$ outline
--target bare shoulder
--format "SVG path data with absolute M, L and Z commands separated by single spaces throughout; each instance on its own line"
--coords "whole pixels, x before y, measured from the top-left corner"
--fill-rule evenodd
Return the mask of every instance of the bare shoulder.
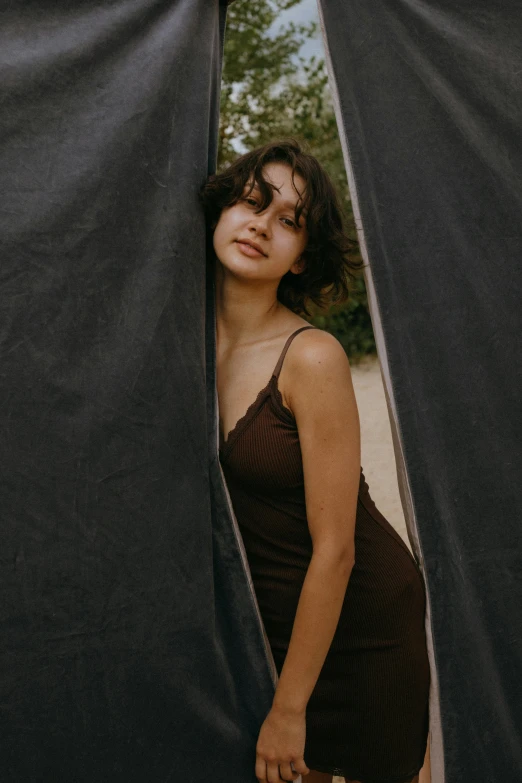
M 287 376 L 299 376 L 302 381 L 306 378 L 311 379 L 316 376 L 331 372 L 350 375 L 350 365 L 344 349 L 338 340 L 328 332 L 318 329 L 308 329 L 298 335 L 294 340 L 287 358 L 288 368 Z
M 301 332 L 294 340 L 285 362 L 286 368 L 283 380 L 283 395 L 292 411 L 299 400 L 317 399 L 317 395 L 322 395 L 327 388 L 331 392 L 337 389 L 341 394 L 347 392 L 353 395 L 353 388 L 349 361 L 344 349 L 338 340 L 332 335 L 320 329 L 312 329 Z

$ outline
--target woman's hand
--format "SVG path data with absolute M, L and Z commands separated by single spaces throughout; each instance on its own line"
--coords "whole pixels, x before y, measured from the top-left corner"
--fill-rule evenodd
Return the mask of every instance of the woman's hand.
M 310 771 L 304 761 L 304 754 L 306 730 L 305 712 L 286 712 L 277 707 L 273 707 L 261 727 L 256 749 L 256 762 L 255 773 L 260 783 L 281 783 L 281 781 L 295 781 L 299 775 L 307 775 Z

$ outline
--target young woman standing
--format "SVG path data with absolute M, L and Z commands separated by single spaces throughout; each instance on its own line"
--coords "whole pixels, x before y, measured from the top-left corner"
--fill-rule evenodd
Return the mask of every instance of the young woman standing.
M 343 233 L 341 212 L 332 183 L 316 159 L 292 141 L 271 144 L 242 156 L 221 174 L 211 177 L 203 192 L 216 258 L 216 294 L 218 389 L 221 435 L 220 458 L 245 547 L 256 595 L 279 676 L 271 711 L 261 727 L 256 750 L 255 773 L 260 783 L 282 783 L 306 774 L 307 783 L 330 783 L 334 774 L 362 783 L 409 783 L 416 781 L 426 750 L 429 673 L 424 630 L 425 593 L 421 575 L 405 544 L 375 507 L 361 470 L 359 420 L 347 355 L 332 335 L 310 326 L 301 316 L 309 300 L 321 305 L 346 296 L 355 264 L 349 260 L 349 241 Z

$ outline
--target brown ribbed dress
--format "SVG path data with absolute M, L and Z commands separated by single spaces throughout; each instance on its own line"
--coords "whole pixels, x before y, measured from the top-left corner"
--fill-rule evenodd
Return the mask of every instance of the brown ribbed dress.
M 309 768 L 368 783 L 405 783 L 415 776 L 423 764 L 427 735 L 429 672 L 424 626 L 425 594 L 422 576 L 409 550 L 372 501 L 361 469 L 355 531 L 355 563 L 350 577 L 337 629 L 307 709 L 305 760 Z M 283 404 L 277 381 L 284 358 L 293 338 L 307 326 L 289 336 L 271 379 L 225 441 L 221 440 L 220 458 L 235 513 L 244 542 L 258 603 L 278 671 L 282 668 L 291 635 L 300 593 L 312 553 L 312 543 L 307 523 L 302 462 L 297 426 L 291 413 Z

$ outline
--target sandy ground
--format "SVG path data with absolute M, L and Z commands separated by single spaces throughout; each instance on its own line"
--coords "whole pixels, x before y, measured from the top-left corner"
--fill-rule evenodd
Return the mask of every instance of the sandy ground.
M 359 413 L 361 428 L 361 462 L 364 475 L 369 486 L 370 494 L 377 507 L 409 545 L 397 482 L 396 466 L 388 413 L 378 359 L 370 359 L 355 365 L 351 365 L 352 375 Z

